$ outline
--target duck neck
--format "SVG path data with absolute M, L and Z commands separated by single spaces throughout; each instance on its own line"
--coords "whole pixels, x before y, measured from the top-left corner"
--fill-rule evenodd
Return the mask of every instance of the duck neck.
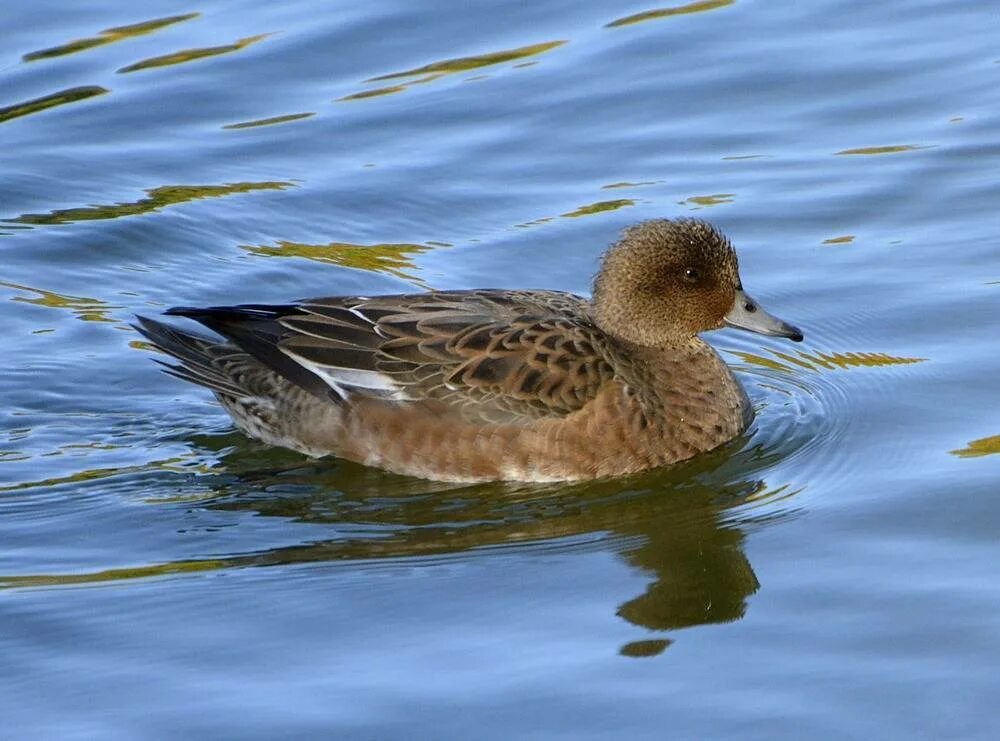
M 667 345 L 653 346 L 632 345 L 625 350 L 630 358 L 629 373 L 635 377 L 625 379 L 646 409 L 664 422 L 667 427 L 683 426 L 705 422 L 725 440 L 746 428 L 752 418 L 751 406 L 743 389 L 717 351 L 698 337 L 694 336 L 682 342 Z

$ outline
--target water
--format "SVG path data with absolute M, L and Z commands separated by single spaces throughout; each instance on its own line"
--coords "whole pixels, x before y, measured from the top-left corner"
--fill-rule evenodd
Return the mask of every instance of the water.
M 0 708 L 5 738 L 70 737 L 633 738 L 995 738 L 1000 644 L 998 363 L 1000 72 L 997 11 L 976 2 L 700 2 L 653 15 L 644 3 L 252 3 L 242 0 L 97 4 L 14 0 L 0 37 L 0 295 L 4 367 L 0 392 Z M 301 296 L 483 286 L 542 287 L 587 292 L 597 256 L 627 223 L 677 214 L 710 218 L 736 241 L 748 291 L 808 335 L 802 346 L 726 331 L 709 336 L 737 370 L 760 413 L 750 435 L 692 464 L 627 480 L 568 486 L 456 486 L 409 480 L 335 461 L 315 462 L 243 439 L 206 392 L 159 374 L 128 321 L 171 305 L 280 301 Z

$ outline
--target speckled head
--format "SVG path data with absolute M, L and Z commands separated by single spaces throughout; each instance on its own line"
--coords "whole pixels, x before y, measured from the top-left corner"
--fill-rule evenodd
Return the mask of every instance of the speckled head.
M 800 341 L 803 335 L 800 331 L 764 311 L 742 289 L 735 250 L 727 238 L 708 222 L 694 219 L 662 220 L 645 221 L 626 229 L 619 240 L 605 254 L 594 284 L 593 295 L 597 322 L 604 330 L 617 337 L 645 346 L 684 345 L 698 333 L 727 325 Z

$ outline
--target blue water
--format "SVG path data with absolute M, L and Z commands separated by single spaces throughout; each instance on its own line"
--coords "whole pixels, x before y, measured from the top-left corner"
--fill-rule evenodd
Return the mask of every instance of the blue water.
M 0 639 L 0 716 L 6 738 L 831 738 L 997 738 L 1000 635 L 1000 449 L 999 314 L 1000 14 L 978 2 L 704 2 L 669 7 L 631 3 L 246 2 L 13 2 L 0 35 Z M 594 484 L 457 486 L 406 479 L 334 460 L 314 461 L 243 438 L 205 391 L 160 374 L 129 321 L 172 305 L 281 301 L 304 296 L 486 286 L 543 287 L 587 293 L 598 256 L 624 226 L 648 217 L 706 217 L 734 239 L 746 288 L 770 310 L 806 330 L 803 346 L 724 330 L 708 336 L 737 371 L 759 412 L 750 434 L 723 450 L 672 470 Z

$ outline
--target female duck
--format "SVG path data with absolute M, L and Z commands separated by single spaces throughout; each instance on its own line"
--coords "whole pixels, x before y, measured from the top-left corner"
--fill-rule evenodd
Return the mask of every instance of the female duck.
M 732 440 L 746 428 L 753 415 L 745 393 L 719 355 L 696 334 L 726 325 L 802 341 L 802 332 L 763 311 L 742 289 L 736 255 L 729 241 L 711 225 L 697 220 L 652 220 L 630 227 L 605 255 L 594 283 L 592 302 L 567 292 L 515 290 L 445 291 L 393 296 L 316 298 L 289 304 L 170 309 L 167 313 L 197 320 L 226 339 L 221 341 L 142 317 L 137 328 L 158 348 L 180 361 L 166 372 L 211 389 L 242 431 L 253 437 L 314 456 L 333 455 L 407 475 L 451 481 L 547 481 L 618 476 L 683 460 Z

